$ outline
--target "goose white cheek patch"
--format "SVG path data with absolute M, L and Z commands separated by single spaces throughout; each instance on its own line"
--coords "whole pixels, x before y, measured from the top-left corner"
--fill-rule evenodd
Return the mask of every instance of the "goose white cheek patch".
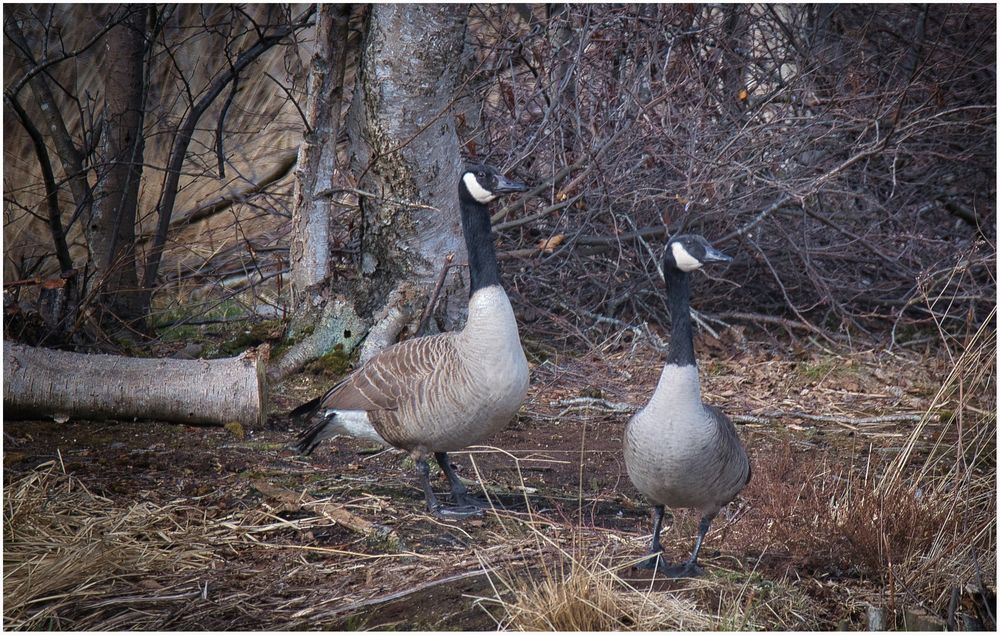
M 674 243 L 671 247 L 674 259 L 679 269 L 685 272 L 689 272 L 697 269 L 701 267 L 702 263 L 688 252 L 681 243 Z
M 463 180 L 468 191 L 478 202 L 483 203 L 491 202 L 495 197 L 492 192 L 485 189 L 481 186 L 473 173 L 464 173 Z

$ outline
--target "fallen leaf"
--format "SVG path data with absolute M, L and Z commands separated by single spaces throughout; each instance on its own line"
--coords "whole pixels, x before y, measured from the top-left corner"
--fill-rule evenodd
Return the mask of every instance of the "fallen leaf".
M 558 234 L 547 239 L 543 239 L 537 244 L 537 248 L 546 254 L 551 253 L 565 240 L 565 234 Z

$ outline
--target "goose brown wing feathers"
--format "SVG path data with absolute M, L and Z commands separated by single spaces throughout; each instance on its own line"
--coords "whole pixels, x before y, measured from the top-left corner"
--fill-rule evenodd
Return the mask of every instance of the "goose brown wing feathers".
M 362 410 L 366 411 L 395 410 L 400 407 L 401 402 L 415 392 L 424 390 L 427 381 L 444 366 L 455 364 L 457 358 L 452 332 L 408 340 L 385 349 L 370 359 L 354 372 L 331 389 L 322 399 L 321 408 L 337 410 Z
M 745 475 L 741 476 L 741 480 L 739 484 L 739 489 L 749 483 L 751 476 L 751 466 L 734 424 L 728 416 L 716 407 L 706 404 L 706 408 L 716 419 L 720 433 L 721 453 L 720 464 L 725 467 L 736 466 L 745 471 Z

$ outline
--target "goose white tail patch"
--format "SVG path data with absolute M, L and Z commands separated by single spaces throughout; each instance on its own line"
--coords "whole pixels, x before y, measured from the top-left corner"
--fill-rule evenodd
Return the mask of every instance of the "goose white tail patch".
M 471 172 L 466 172 L 462 177 L 465 185 L 470 194 L 480 203 L 489 203 L 497 197 L 494 194 L 480 185 L 475 175 Z
M 681 271 L 688 272 L 695 270 L 701 267 L 702 263 L 688 252 L 681 243 L 676 242 L 671 245 L 672 254 L 678 267 Z
M 328 417 L 332 415 L 334 417 L 332 422 L 338 434 L 343 434 L 356 438 L 376 442 L 384 445 L 388 445 L 371 424 L 367 412 L 362 410 L 327 410 L 323 414 Z

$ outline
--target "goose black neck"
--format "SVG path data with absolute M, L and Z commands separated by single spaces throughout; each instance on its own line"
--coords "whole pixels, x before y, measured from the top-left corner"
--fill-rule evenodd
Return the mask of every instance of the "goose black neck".
M 462 225 L 468 254 L 470 273 L 470 298 L 478 289 L 500 284 L 500 278 L 491 229 L 490 215 L 487 206 L 468 197 L 462 197 L 461 201 L 462 213 Z
M 666 363 L 681 366 L 696 366 L 693 344 L 693 330 L 690 316 L 689 291 L 689 278 L 688 274 L 672 266 L 667 266 L 664 272 L 667 288 L 668 305 L 671 316 L 671 336 Z

